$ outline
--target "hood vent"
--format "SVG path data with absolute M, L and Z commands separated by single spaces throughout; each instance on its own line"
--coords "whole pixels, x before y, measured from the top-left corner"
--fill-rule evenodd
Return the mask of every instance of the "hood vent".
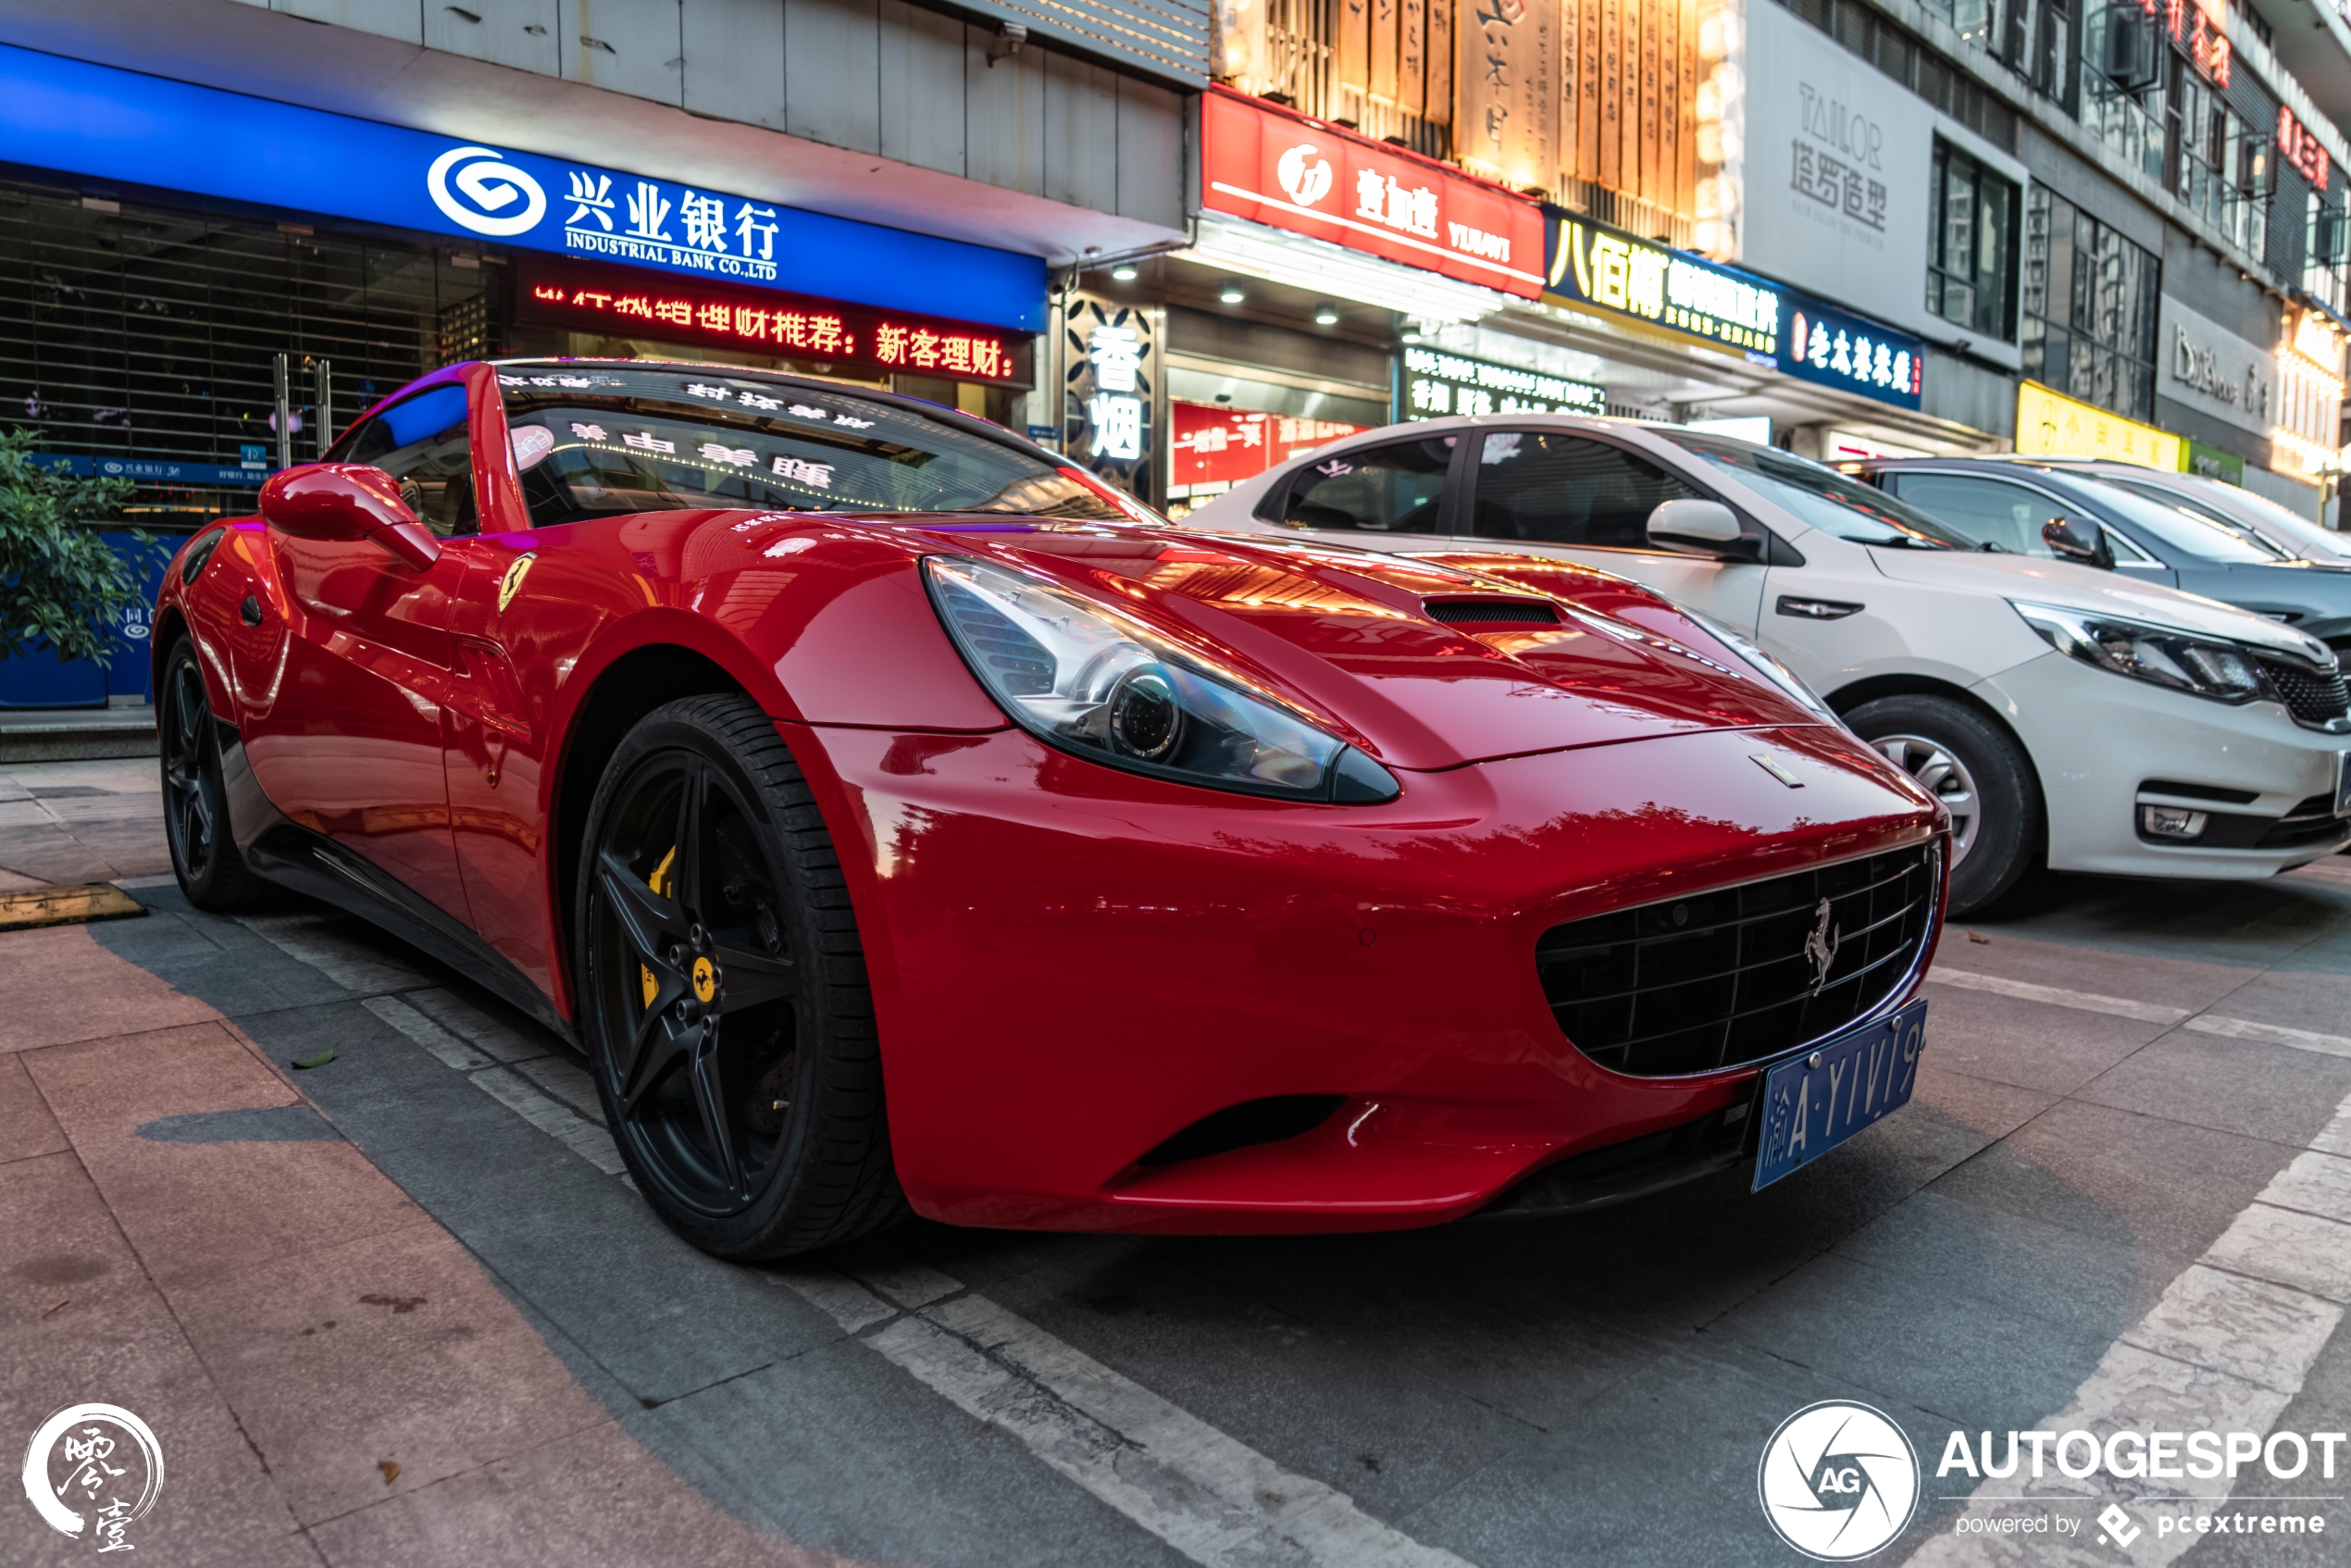
M 1449 599 L 1424 602 L 1425 612 L 1437 621 L 1449 625 L 1509 625 L 1513 626 L 1559 625 L 1561 618 L 1557 607 L 1546 601 L 1528 598 L 1496 598 L 1492 599 Z

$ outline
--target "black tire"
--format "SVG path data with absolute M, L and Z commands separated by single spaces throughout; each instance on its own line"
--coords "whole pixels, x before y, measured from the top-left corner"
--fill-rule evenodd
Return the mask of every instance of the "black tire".
M 683 698 L 653 711 L 627 733 L 600 779 L 586 825 L 575 927 L 581 1025 L 608 1122 L 636 1185 L 667 1224 L 698 1248 L 730 1260 L 768 1259 L 831 1245 L 889 1224 L 906 1212 L 890 1158 L 878 1044 L 857 927 L 836 851 L 792 755 L 759 706 L 738 693 Z
M 157 724 L 167 836 L 174 875 L 185 897 L 197 908 L 224 915 L 254 907 L 267 901 L 270 887 L 249 868 L 235 842 L 230 818 L 219 749 L 202 672 L 191 638 L 182 635 L 168 653 L 157 693 Z
M 2033 865 L 2043 841 L 2043 805 L 2036 779 L 2021 748 L 2005 729 L 1958 700 L 1926 695 L 1900 695 L 1866 702 L 1844 716 L 1849 728 L 1952 807 L 1954 859 L 1949 911 L 1955 917 L 1981 908 L 2009 891 Z

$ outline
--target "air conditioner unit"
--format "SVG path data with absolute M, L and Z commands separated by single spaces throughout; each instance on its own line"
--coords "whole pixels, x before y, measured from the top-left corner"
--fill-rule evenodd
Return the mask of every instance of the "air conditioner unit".
M 2351 212 L 2340 209 L 2331 209 L 2319 212 L 2312 237 L 2311 260 L 2329 266 L 2340 266 L 2351 257 Z
M 2118 87 L 2133 92 L 2154 86 L 2158 79 L 2161 54 L 2155 19 L 2139 10 L 2115 6 L 2108 10 L 2102 72 Z

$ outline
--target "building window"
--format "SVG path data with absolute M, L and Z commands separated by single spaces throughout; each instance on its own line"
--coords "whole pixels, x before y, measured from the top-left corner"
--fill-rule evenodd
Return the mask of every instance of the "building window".
M 2266 259 L 2271 155 L 2266 128 L 2258 130 L 2228 106 L 2221 93 L 2203 81 L 2183 54 L 2174 51 L 2170 56 L 2172 87 L 2170 96 L 2171 186 L 2175 195 L 2193 212 L 2199 214 L 2230 243 L 2257 259 Z
M 2024 375 L 2056 390 L 2142 421 L 2153 421 L 2159 258 L 2037 184 L 2027 193 L 2021 327 Z
M 2019 194 L 2016 185 L 1938 138 L 1934 145 L 1931 182 L 1926 301 L 1928 310 L 1984 337 L 2011 342 L 2015 335 L 2016 217 Z

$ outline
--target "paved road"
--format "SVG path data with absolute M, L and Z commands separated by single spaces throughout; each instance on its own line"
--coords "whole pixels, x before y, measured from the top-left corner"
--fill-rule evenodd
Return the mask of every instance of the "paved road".
M 2244 1474 L 2224 1511 L 2328 1514 L 2332 1536 L 2158 1537 L 2146 1490 L 1934 1476 L 1949 1432 L 2138 1428 L 2341 1431 L 2351 1425 L 2351 859 L 2250 889 L 2071 881 L 2029 913 L 1950 934 L 1933 987 L 1927 1066 L 1916 1102 L 1825 1162 L 1753 1198 L 1735 1177 L 1586 1217 L 1338 1239 L 1146 1240 L 906 1228 L 846 1254 L 779 1270 L 718 1264 L 672 1239 L 628 1188 L 569 1049 L 418 954 L 304 905 L 237 923 L 191 912 L 170 887 L 139 889 L 148 918 L 0 937 L 0 1440 L 68 1401 L 104 1399 L 142 1412 L 168 1446 L 171 1479 L 140 1544 L 148 1562 L 860 1562 L 920 1564 L 1397 1563 L 1513 1565 L 1797 1562 L 1761 1521 L 1755 1466 L 1772 1430 L 1809 1402 L 1853 1398 L 1887 1412 L 1922 1450 L 1926 1500 L 1885 1561 L 2060 1562 L 2320 1563 L 2351 1561 L 2351 1481 Z M 74 1548 L 0 1501 L 0 1562 L 66 1561 Z M 2074 1537 L 1960 1537 L 1957 1521 L 2008 1513 L 2071 1521 Z M 2126 1554 L 2091 1521 L 2118 1496 L 2144 1529 Z M 285 1064 L 330 1045 L 332 1064 L 295 1074 Z

